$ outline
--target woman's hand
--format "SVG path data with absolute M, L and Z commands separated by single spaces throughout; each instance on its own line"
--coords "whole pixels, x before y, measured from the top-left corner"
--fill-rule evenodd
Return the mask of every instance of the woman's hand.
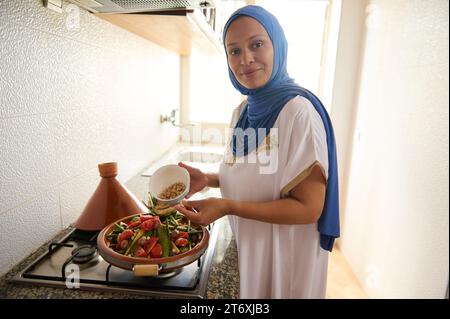
M 202 172 L 198 169 L 187 165 L 179 161 L 178 166 L 185 168 L 189 173 L 190 177 L 190 187 L 189 192 L 186 196 L 186 198 L 189 198 L 196 193 L 202 190 L 207 186 L 208 186 L 208 179 L 207 175 Z
M 223 199 L 213 198 L 208 198 L 203 200 L 189 201 L 182 200 L 182 205 L 177 205 L 173 207 L 184 215 L 190 220 L 194 223 L 200 225 L 205 226 L 226 215 L 228 209 L 227 200 Z M 195 211 L 191 209 L 195 209 Z

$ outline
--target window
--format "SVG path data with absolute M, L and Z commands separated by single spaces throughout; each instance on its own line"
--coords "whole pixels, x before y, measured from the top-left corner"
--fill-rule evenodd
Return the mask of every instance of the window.
M 334 0 L 256 0 L 256 4 L 265 8 L 276 16 L 283 28 L 288 42 L 288 62 L 287 66 L 289 75 L 301 86 L 311 91 L 319 96 L 327 109 L 330 111 L 331 101 L 332 80 L 334 77 L 334 64 L 335 60 L 338 25 L 338 18 L 340 14 L 340 1 Z
M 216 56 L 208 56 L 196 51 L 191 55 L 189 63 L 190 74 L 189 79 L 190 83 L 188 121 L 200 123 L 216 123 L 227 124 L 231 119 L 231 115 L 233 111 L 239 104 L 243 98 L 230 82 L 225 52 L 223 50 L 223 54 Z M 216 13 L 217 17 L 216 26 L 216 31 L 220 38 L 220 42 L 223 43 L 222 35 L 224 26 L 226 22 L 233 12 L 246 5 L 246 1 L 240 0 L 235 0 L 231 1 L 216 1 Z

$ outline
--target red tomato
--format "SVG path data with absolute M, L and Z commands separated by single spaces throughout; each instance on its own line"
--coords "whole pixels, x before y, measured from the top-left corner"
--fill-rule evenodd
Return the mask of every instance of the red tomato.
M 189 236 L 187 232 L 181 231 L 179 231 L 179 237 L 182 238 L 188 239 Z
M 156 227 L 156 221 L 154 219 L 151 219 L 144 221 L 141 226 L 143 230 L 148 231 L 150 230 L 154 230 Z
M 180 238 L 182 237 L 178 238 L 175 242 L 175 245 L 179 247 L 184 247 L 188 245 L 188 240 L 184 238 Z
M 127 224 L 128 228 L 133 228 L 140 225 L 141 223 L 141 221 L 133 221 L 135 222 L 131 222 Z
M 140 246 L 139 245 L 134 254 L 134 255 L 138 257 L 147 257 L 147 254 L 145 250 Z
M 134 233 L 131 229 L 128 229 L 124 231 L 120 234 L 119 235 L 117 241 L 120 242 L 124 240 L 126 240 L 130 238 L 131 238 Z
M 151 249 L 150 253 L 151 257 L 156 258 L 160 258 L 162 255 L 162 246 L 158 243 L 156 243 L 154 247 Z
M 150 219 L 154 219 L 154 217 L 150 215 L 143 215 L 145 216 L 140 216 L 140 221 L 143 222 Z
M 157 242 L 158 242 L 159 238 L 160 237 L 150 237 L 144 247 L 145 250 L 147 254 L 150 254 L 151 251 Z

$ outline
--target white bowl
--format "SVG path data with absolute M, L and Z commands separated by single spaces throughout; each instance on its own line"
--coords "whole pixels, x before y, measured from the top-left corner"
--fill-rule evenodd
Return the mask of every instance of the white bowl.
M 170 164 L 161 167 L 154 172 L 150 178 L 149 186 L 149 190 L 150 194 L 156 198 L 159 203 L 170 205 L 174 205 L 180 203 L 183 198 L 187 195 L 189 191 L 190 179 L 190 175 L 186 169 L 174 164 Z M 170 199 L 162 199 L 157 196 L 171 185 L 178 182 L 180 182 L 186 185 L 185 190 L 181 194 L 174 198 Z

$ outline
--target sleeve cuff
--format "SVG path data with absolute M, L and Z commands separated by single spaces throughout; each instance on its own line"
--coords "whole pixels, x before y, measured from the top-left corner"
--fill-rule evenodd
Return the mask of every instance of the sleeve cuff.
M 323 167 L 320 163 L 320 162 L 316 160 L 307 168 L 296 176 L 281 189 L 281 198 L 284 198 L 288 196 L 289 192 L 299 184 L 311 174 L 312 170 L 315 166 L 319 166 L 321 169 L 324 176 L 325 177 L 326 175 Z

